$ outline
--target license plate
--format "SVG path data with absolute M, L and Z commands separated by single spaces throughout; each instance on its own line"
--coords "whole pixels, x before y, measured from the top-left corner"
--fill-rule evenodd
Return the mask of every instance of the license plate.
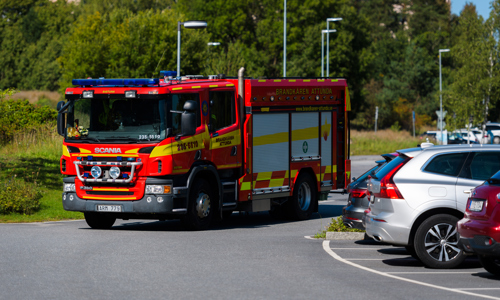
M 110 212 L 121 212 L 122 210 L 122 206 L 120 205 L 97 205 L 97 211 Z
M 482 211 L 484 203 L 484 201 L 482 200 L 471 200 L 470 202 L 469 209 L 470 211 L 474 211 L 477 212 Z

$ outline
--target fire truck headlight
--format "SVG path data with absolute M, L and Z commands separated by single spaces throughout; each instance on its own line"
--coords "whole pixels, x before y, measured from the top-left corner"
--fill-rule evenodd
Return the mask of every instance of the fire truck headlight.
M 146 185 L 146 194 L 170 194 L 171 192 L 171 186 L 169 185 Z
M 64 192 L 73 192 L 77 191 L 75 189 L 75 184 L 73 183 L 67 184 L 69 183 L 65 183 L 64 186 Z
M 98 166 L 93 166 L 91 169 L 91 175 L 95 178 L 99 178 L 101 176 L 102 172 L 101 168 Z
M 120 174 L 120 170 L 119 168 L 114 166 L 115 167 L 111 167 L 109 171 L 109 174 L 111 178 L 116 179 L 118 178 Z

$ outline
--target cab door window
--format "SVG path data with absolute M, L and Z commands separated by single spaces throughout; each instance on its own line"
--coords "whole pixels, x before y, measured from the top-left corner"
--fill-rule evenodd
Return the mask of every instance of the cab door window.
M 235 102 L 235 96 L 234 91 L 211 91 L 210 94 L 210 130 L 215 131 L 227 127 L 236 123 Z
M 199 108 L 199 93 L 183 93 L 181 94 L 172 94 L 172 98 L 171 105 L 172 105 L 171 110 L 182 112 L 184 104 L 188 100 L 192 100 L 197 102 Z M 171 112 L 171 123 L 172 133 L 174 136 L 179 134 L 182 132 L 181 127 L 181 114 Z M 201 124 L 201 121 L 199 109 L 196 112 L 197 126 L 198 128 Z

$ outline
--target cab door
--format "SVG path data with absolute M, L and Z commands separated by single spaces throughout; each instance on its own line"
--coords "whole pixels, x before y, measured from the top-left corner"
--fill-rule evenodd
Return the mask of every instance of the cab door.
M 218 88 L 216 89 L 211 89 L 209 93 L 209 127 L 211 139 L 211 148 L 213 161 L 218 169 L 227 169 L 241 167 L 241 147 L 240 130 L 238 124 L 236 109 L 236 94 L 234 88 Z

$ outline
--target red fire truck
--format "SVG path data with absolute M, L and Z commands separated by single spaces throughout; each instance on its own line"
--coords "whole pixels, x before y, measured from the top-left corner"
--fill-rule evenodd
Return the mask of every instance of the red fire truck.
M 282 215 L 299 220 L 308 219 L 318 208 L 318 200 L 326 199 L 329 190 L 344 189 L 350 180 L 348 112 L 351 108 L 347 82 L 343 79 L 245 79 L 243 67 L 236 78 L 227 78 L 223 75 L 174 77 L 175 72 L 162 71 L 158 79 L 75 79 L 72 87 L 65 90 L 65 100 L 58 103 L 58 133 L 64 137 L 62 156 L 60 162 L 61 173 L 65 175 L 62 200 L 65 210 L 83 212 L 87 223 L 92 228 L 109 229 L 117 219 L 181 219 L 188 229 L 206 230 L 215 219 L 230 215 L 234 211 L 256 212 L 269 210 L 272 215 Z

